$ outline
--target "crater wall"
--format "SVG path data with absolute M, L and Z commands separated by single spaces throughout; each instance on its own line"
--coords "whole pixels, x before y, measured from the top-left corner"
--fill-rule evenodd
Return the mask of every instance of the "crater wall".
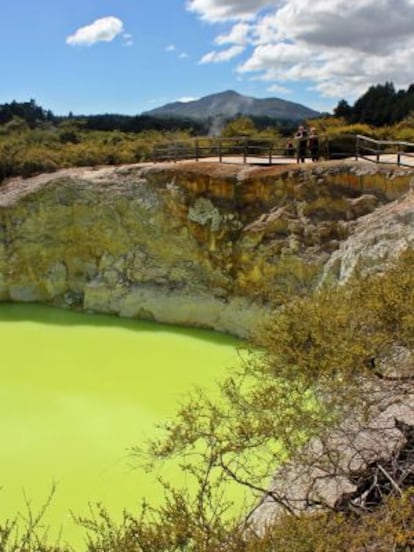
M 245 337 L 254 333 L 269 314 L 290 296 L 305 293 L 319 284 L 331 258 L 334 267 L 329 273 L 332 280 L 338 272 L 338 252 L 355 232 L 363 218 L 409 191 L 413 171 L 399 168 L 386 168 L 360 163 L 329 163 L 304 167 L 297 166 L 260 168 L 208 163 L 180 163 L 159 165 L 66 170 L 25 180 L 13 179 L 0 189 L 0 301 L 40 302 L 92 312 L 114 313 L 125 317 L 151 319 L 166 323 L 205 327 Z

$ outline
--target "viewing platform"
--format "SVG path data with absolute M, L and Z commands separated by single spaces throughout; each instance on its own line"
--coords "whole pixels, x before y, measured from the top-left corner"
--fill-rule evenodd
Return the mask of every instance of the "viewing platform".
M 288 151 L 287 147 L 288 139 L 283 143 L 279 138 L 274 140 L 257 137 L 203 137 L 177 141 L 172 141 L 156 144 L 152 152 L 152 162 L 159 162 L 165 161 L 172 162 L 187 160 L 256 165 L 284 165 L 301 163 L 295 147 Z M 343 135 L 337 136 L 319 135 L 319 160 L 334 160 L 352 158 L 356 160 L 365 160 L 369 162 L 410 167 L 414 167 L 414 143 L 401 141 L 377 140 L 361 135 Z M 312 163 L 311 155 L 308 150 L 302 163 Z

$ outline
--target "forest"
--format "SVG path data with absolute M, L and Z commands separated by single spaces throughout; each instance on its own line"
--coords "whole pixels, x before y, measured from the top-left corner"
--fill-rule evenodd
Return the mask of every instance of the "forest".
M 341 100 L 338 104 L 334 111 L 334 117 L 343 117 L 346 122 L 350 124 L 361 123 L 374 126 L 374 127 L 389 126 L 399 123 L 405 119 L 414 109 L 414 84 L 410 85 L 407 90 L 400 90 L 396 91 L 393 82 L 387 82 L 382 85 L 380 84 L 370 87 L 351 107 L 346 100 Z

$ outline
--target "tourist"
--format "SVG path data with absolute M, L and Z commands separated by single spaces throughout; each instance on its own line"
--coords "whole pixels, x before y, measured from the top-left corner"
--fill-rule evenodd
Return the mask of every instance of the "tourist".
M 285 156 L 290 157 L 294 157 L 295 152 L 295 148 L 292 140 L 289 140 L 286 145 L 285 152 Z
M 297 144 L 296 153 L 297 151 L 297 162 L 304 163 L 307 151 L 307 145 L 308 133 L 304 126 L 300 125 L 295 135 L 295 139 Z
M 309 143 L 309 148 L 311 156 L 312 161 L 315 162 L 319 160 L 319 138 L 317 134 L 316 128 L 312 127 L 310 130 Z

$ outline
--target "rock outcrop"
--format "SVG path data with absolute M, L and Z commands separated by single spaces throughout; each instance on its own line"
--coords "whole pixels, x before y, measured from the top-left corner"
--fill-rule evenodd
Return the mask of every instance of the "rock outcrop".
M 313 513 L 318 510 L 354 511 L 365 512 L 382 503 L 386 496 L 395 493 L 399 495 L 413 482 L 414 440 L 414 396 L 412 383 L 406 384 L 402 381 L 398 384 L 384 384 L 367 390 L 370 394 L 370 405 L 358 414 L 355 410 L 339 426 L 326 435 L 310 441 L 297 457 L 277 470 L 269 486 L 269 490 L 249 516 L 250 523 L 255 530 L 261 532 L 285 513 Z
M 364 163 L 329 163 L 302 167 L 296 166 L 261 168 L 203 163 L 181 163 L 168 165 L 69 170 L 25 180 L 17 179 L 10 181 L 0 189 L 0 301 L 33 301 L 96 312 L 104 312 L 177 324 L 206 327 L 243 336 L 252 334 L 270 312 L 292 294 L 302 294 L 317 286 L 323 273 L 330 278 L 349 273 L 356 262 L 348 260 L 348 245 L 360 232 L 361 224 L 386 229 L 383 219 L 378 221 L 376 213 L 392 216 L 400 209 L 401 240 L 413 217 L 410 202 L 401 216 L 403 203 L 390 203 L 407 191 L 414 172 L 407 169 L 384 168 Z M 372 244 L 361 246 L 361 256 L 368 257 Z
M 322 281 L 344 283 L 357 271 L 363 275 L 369 273 L 384 272 L 390 265 L 406 248 L 414 246 L 414 191 L 410 190 L 407 194 L 391 203 L 379 208 L 369 215 L 359 218 L 349 238 L 343 242 L 333 254 L 325 266 Z

